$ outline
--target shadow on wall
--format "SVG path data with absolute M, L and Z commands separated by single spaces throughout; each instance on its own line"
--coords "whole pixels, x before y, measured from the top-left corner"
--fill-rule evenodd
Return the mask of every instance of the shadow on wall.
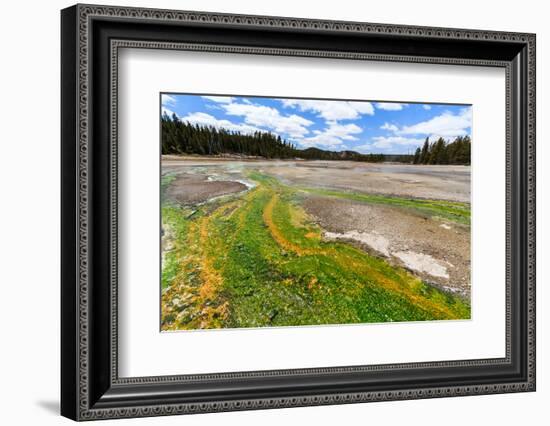
M 60 408 L 59 401 L 55 400 L 51 400 L 47 401 L 37 401 L 36 404 L 38 406 L 51 414 L 58 415 L 60 414 Z

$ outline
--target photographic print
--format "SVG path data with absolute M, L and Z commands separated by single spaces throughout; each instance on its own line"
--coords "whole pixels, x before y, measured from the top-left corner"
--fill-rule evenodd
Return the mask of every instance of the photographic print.
M 164 93 L 160 94 L 161 169 L 161 278 L 160 317 L 162 331 L 324 325 L 470 319 L 470 248 L 472 105 L 242 96 Z

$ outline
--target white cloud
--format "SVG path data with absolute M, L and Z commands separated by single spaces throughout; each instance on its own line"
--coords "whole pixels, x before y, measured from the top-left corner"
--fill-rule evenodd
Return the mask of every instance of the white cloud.
M 327 122 L 328 126 L 322 131 L 318 130 L 314 131 L 315 136 L 310 137 L 299 140 L 299 143 L 304 146 L 319 146 L 331 148 L 340 147 L 343 145 L 343 141 L 357 140 L 357 137 L 353 136 L 362 132 L 362 129 L 358 126 L 354 124 L 347 124 L 343 125 L 331 120 L 330 122 Z
M 388 130 L 392 132 L 397 132 L 399 129 L 396 125 L 385 122 L 379 129 Z
M 374 108 L 370 102 L 343 101 L 304 100 L 296 99 L 282 99 L 281 101 L 284 107 L 297 108 L 301 111 L 315 111 L 319 116 L 331 121 L 349 119 L 357 119 L 361 114 L 374 115 Z
M 301 138 L 310 132 L 307 127 L 313 124 L 313 122 L 295 114 L 287 116 L 281 115 L 277 109 L 263 105 L 243 103 L 229 103 L 220 105 L 228 115 L 242 116 L 247 124 L 255 126 L 265 127 L 279 134 L 288 135 L 293 138 Z
M 447 138 L 453 138 L 459 136 L 468 135 L 468 129 L 472 124 L 472 116 L 470 107 L 465 107 L 458 114 L 454 114 L 448 111 L 446 111 L 442 114 L 432 118 L 429 120 L 409 126 L 404 126 L 395 133 L 402 135 L 438 135 Z
M 233 131 L 240 132 L 244 134 L 250 134 L 260 130 L 259 128 L 242 123 L 234 123 L 228 120 L 223 119 L 219 119 L 209 114 L 201 112 L 194 112 L 196 113 L 191 113 L 184 117 L 180 118 L 181 121 L 186 122 L 193 124 L 198 124 L 204 126 L 211 126 L 220 129 L 222 128 L 229 131 Z
M 374 108 L 372 104 L 373 103 L 368 102 L 348 101 L 350 102 L 346 102 L 359 113 L 361 114 L 374 115 Z
M 371 142 L 361 145 L 353 147 L 353 150 L 363 153 L 375 153 L 398 154 L 402 154 L 406 151 L 411 152 L 423 143 L 423 139 L 410 138 L 399 136 L 379 136 L 377 137 L 373 137 Z
M 161 101 L 162 105 L 176 105 L 177 101 L 175 97 L 166 94 L 162 94 L 161 97 Z
M 256 104 L 249 101 L 235 102 L 229 97 L 211 97 L 202 96 L 218 103 L 218 108 L 224 110 L 227 115 L 242 117 L 245 123 L 235 123 L 226 119 L 219 119 L 209 114 L 202 112 L 195 112 L 181 118 L 182 121 L 187 121 L 194 124 L 206 125 L 244 133 L 252 133 L 256 131 L 272 131 L 277 134 L 290 138 L 297 139 L 305 137 L 309 132 L 308 126 L 314 124 L 313 122 L 295 114 L 285 116 L 281 115 L 277 109 L 267 106 Z
M 380 128 L 391 132 L 393 136 L 420 135 L 424 135 L 429 137 L 430 142 L 435 141 L 441 137 L 447 140 L 453 139 L 459 136 L 467 135 L 472 124 L 471 107 L 462 108 L 457 114 L 447 111 L 426 121 L 421 122 L 408 126 L 404 126 L 400 128 L 396 125 L 388 123 L 384 123 Z M 389 140 L 392 136 L 385 137 Z
M 420 138 L 411 138 L 400 136 L 378 136 L 372 138 L 373 141 L 372 146 L 383 149 L 389 148 L 393 148 L 397 146 L 403 147 L 404 146 L 417 146 L 423 143 L 425 141 Z
M 233 99 L 235 98 L 228 96 L 202 96 L 203 99 L 206 99 L 214 102 L 219 103 L 225 104 L 233 102 Z
M 405 105 L 399 103 L 389 102 L 382 102 L 380 103 L 376 103 L 376 108 L 388 111 L 397 111 L 402 110 Z
M 432 105 L 424 104 L 423 105 L 423 109 L 426 110 L 431 110 L 432 107 L 430 106 Z

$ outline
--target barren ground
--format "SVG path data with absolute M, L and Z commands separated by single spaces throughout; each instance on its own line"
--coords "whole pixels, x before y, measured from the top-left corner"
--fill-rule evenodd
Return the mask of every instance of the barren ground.
M 168 187 L 166 193 L 168 198 L 182 204 L 194 204 L 204 202 L 214 197 L 230 194 L 246 190 L 247 186 L 242 183 L 234 181 L 211 181 L 207 180 L 207 176 L 183 173 L 179 173 L 174 181 Z
M 204 167 L 214 170 L 218 168 L 232 170 L 251 168 L 259 168 L 287 183 L 304 186 L 314 186 L 386 195 L 465 202 L 470 203 L 470 166 L 413 165 L 399 164 L 381 164 L 346 161 L 283 161 L 247 160 L 216 158 L 182 157 L 167 156 L 162 163 L 163 171 L 181 167 L 195 166 Z

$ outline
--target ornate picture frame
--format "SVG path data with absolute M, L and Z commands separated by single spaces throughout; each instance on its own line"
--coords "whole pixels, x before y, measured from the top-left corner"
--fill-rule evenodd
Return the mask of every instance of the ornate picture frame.
M 62 86 L 62 177 L 62 232 L 61 333 L 62 337 L 61 414 L 75 420 L 86 420 L 272 408 L 531 391 L 535 390 L 535 34 L 268 17 L 89 5 L 76 5 L 61 12 Z M 265 55 L 498 67 L 506 72 L 506 208 L 506 356 L 502 358 L 394 364 L 331 366 L 319 368 L 144 377 L 118 377 L 117 274 L 118 244 L 117 126 L 118 50 L 127 47 L 139 49 L 185 50 Z

